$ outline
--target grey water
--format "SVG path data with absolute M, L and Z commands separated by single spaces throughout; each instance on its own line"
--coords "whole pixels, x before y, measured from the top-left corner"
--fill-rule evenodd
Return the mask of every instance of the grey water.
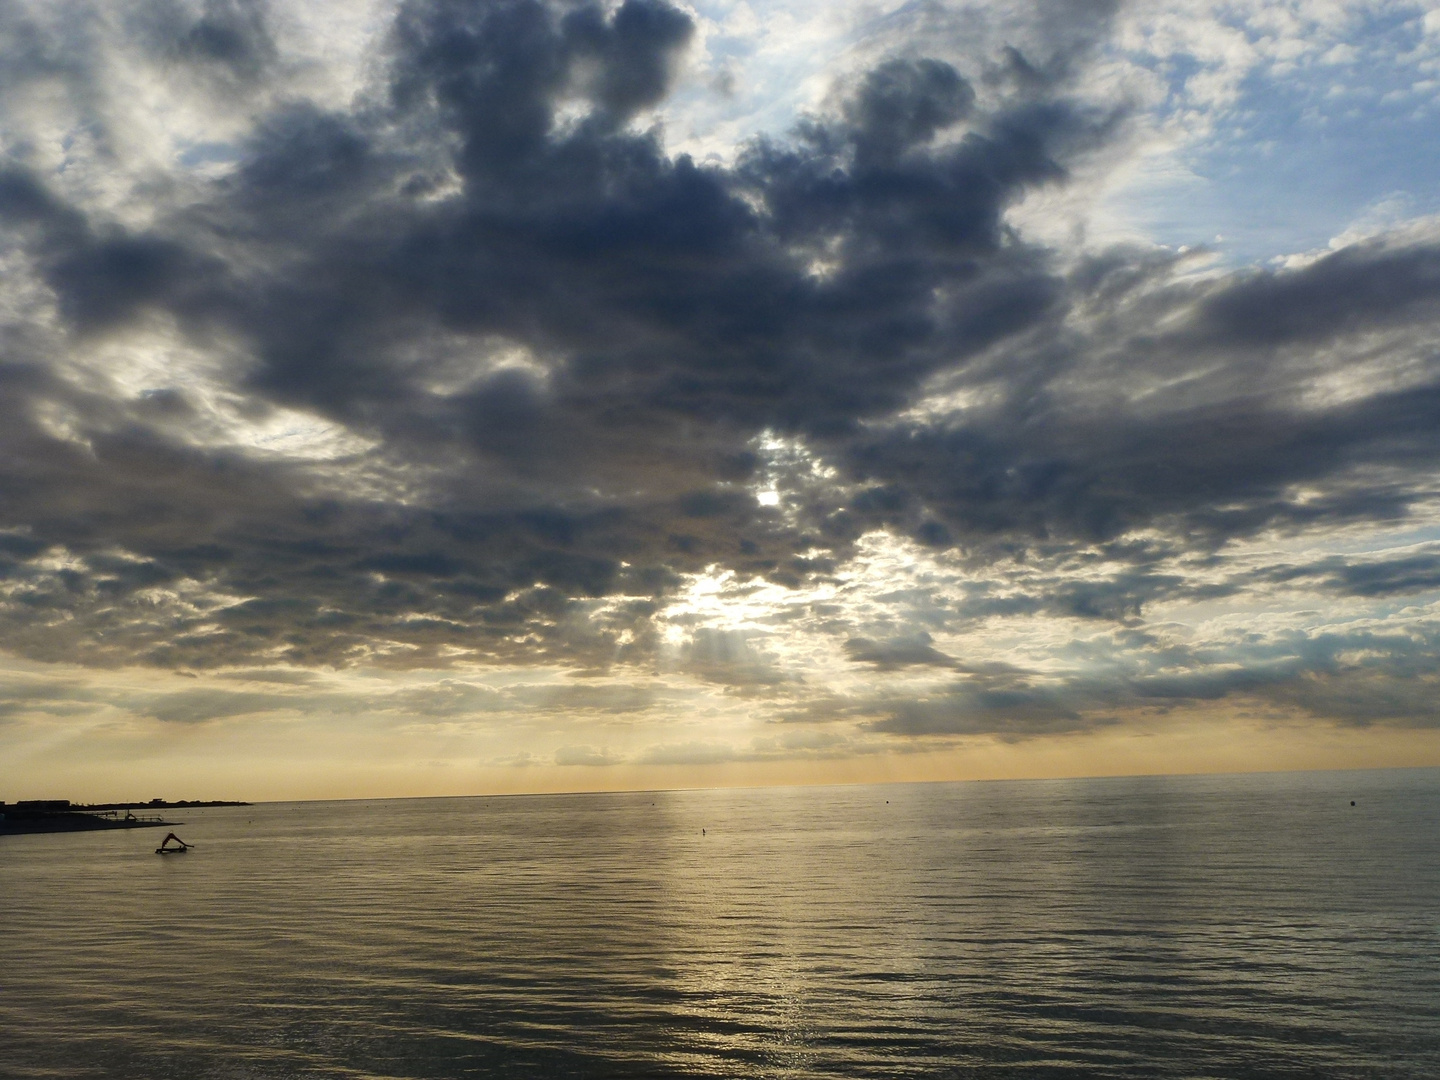
M 162 831 L 0 837 L 0 1077 L 13 1078 L 826 1077 L 1440 1077 L 1440 770 L 1389 771 L 271 804 L 185 811 L 180 835 L 198 846 L 186 856 L 155 856 Z

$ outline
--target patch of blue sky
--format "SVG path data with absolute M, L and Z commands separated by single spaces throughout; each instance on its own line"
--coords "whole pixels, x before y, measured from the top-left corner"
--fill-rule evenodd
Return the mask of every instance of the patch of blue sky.
M 1424 20 L 1412 9 L 1368 14 L 1357 20 L 1347 41 L 1296 60 L 1258 64 L 1239 82 L 1237 97 L 1197 111 L 1186 90 L 1204 67 L 1192 57 L 1136 58 L 1166 79 L 1171 91 L 1157 118 L 1159 126 L 1184 122 L 1199 135 L 1145 164 L 1133 180 L 1109 196 L 1109 210 L 1159 243 L 1174 246 L 1209 246 L 1231 265 L 1263 263 L 1281 256 L 1318 249 L 1352 228 L 1381 227 L 1403 219 L 1440 212 L 1440 88 Z
M 196 169 L 212 166 L 231 165 L 238 161 L 241 155 L 240 150 L 235 144 L 224 142 L 193 142 L 186 140 L 180 140 L 177 145 L 176 161 L 185 168 Z
M 827 65 L 846 50 L 853 19 L 849 6 L 816 0 L 700 0 L 691 8 L 699 20 L 701 47 L 693 51 L 687 75 L 660 111 L 670 149 L 703 159 L 712 155 L 726 160 L 756 135 L 784 136 L 801 114 L 813 107 L 828 86 Z

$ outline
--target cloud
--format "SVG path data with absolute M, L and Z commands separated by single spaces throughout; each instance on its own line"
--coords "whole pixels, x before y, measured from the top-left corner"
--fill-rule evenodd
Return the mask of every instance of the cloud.
M 0 718 L 8 719 L 22 714 L 35 713 L 63 716 L 92 711 L 101 698 L 81 679 L 59 679 L 9 678 L 0 684 Z
M 822 760 L 842 758 L 879 752 L 883 747 L 873 741 L 858 739 L 832 731 L 811 728 L 782 731 L 778 734 L 756 736 L 747 743 L 738 745 L 702 740 L 656 744 L 647 748 L 635 760 L 639 765 L 684 765 L 699 766 L 739 762 Z
M 1378 597 L 1424 593 L 1440 587 L 1440 552 L 1426 545 L 1390 558 L 1352 558 L 1330 556 L 1307 565 L 1282 565 L 1266 569 L 1265 578 L 1279 582 L 1305 582 L 1343 594 L 1367 597 Z
M 1283 708 L 1290 713 L 1351 725 L 1397 723 L 1412 727 L 1433 727 L 1440 716 L 1433 703 L 1437 666 L 1437 625 L 1428 620 L 1397 629 L 1368 628 L 1314 633 L 1242 634 L 1198 648 L 1156 649 L 1154 639 L 1113 639 L 1106 662 L 1060 674 L 1018 669 L 977 671 L 960 680 L 933 685 L 916 692 L 890 691 L 848 698 L 820 698 L 785 719 L 805 723 L 858 720 L 862 731 L 914 737 L 996 735 L 1010 740 L 1089 730 L 1118 723 L 1123 716 L 1151 715 L 1223 701 L 1245 709 Z
M 298 671 L 283 669 L 245 669 L 234 671 L 218 673 L 220 677 L 233 680 L 303 686 L 315 683 L 318 677 L 315 673 L 308 671 Z M 176 673 L 183 674 L 195 677 L 192 673 Z
M 952 659 L 932 647 L 930 634 L 923 632 L 915 635 L 878 642 L 865 638 L 853 638 L 845 643 L 845 651 L 851 660 L 858 663 L 869 663 L 882 670 L 886 670 L 914 665 L 947 666 L 953 663 Z
M 725 744 L 703 741 L 690 741 L 682 743 L 659 744 L 649 747 L 638 756 L 637 763 L 645 765 L 709 765 L 726 763 L 742 759 L 742 754 L 734 748 Z
M 166 723 L 194 724 L 213 720 L 293 708 L 306 704 L 290 696 L 253 692 L 245 693 L 206 689 L 197 689 L 158 696 L 138 710 L 144 714 Z
M 898 703 L 889 716 L 864 724 L 869 731 L 916 736 L 992 734 L 1020 737 L 1079 730 L 1094 726 L 1094 722 L 1082 720 L 1081 714 L 1058 693 L 1028 687 L 976 689 L 961 685 L 936 695 Z
M 571 685 L 536 688 L 529 696 L 542 708 L 565 711 L 580 710 L 591 710 L 610 713 L 626 713 L 643 711 L 656 703 L 658 695 L 649 687 L 608 684 L 596 685 Z
M 77 393 L 64 381 L 34 386 L 15 438 L 32 442 L 31 500 L 13 514 L 76 562 L 63 586 L 68 628 L 40 627 L 27 614 L 10 641 L 33 655 L 57 655 L 66 637 L 93 653 L 198 668 L 276 659 L 295 664 L 432 663 L 449 647 L 484 656 L 613 654 L 620 629 L 587 621 L 586 597 L 662 597 L 679 575 L 719 560 L 790 583 L 816 571 L 812 535 L 757 503 L 743 485 L 763 430 L 827 436 L 901 405 L 928 373 L 1046 311 L 1057 295 L 1040 253 L 1004 241 L 1002 211 L 1023 190 L 1064 176 L 1054 155 L 1100 137 L 1109 119 L 1064 100 L 977 116 L 971 82 L 942 60 L 885 60 L 832 115 L 807 122 L 790 142 L 756 141 L 730 169 L 666 156 L 657 135 L 627 125 L 664 96 L 693 32 L 689 17 L 665 4 L 632 0 L 611 13 L 513 0 L 500 4 L 414 2 L 400 5 L 368 96 L 348 112 L 291 100 L 260 112 L 234 167 L 137 228 L 64 195 L 22 159 L 9 163 L 0 208 L 58 319 L 41 372 L 80 349 L 163 331 L 192 352 L 227 350 L 227 362 L 206 367 L 210 395 L 243 395 L 252 414 L 287 408 L 339 426 L 377 446 L 357 495 L 344 473 L 184 445 L 135 401 Z M 164 633 L 139 621 L 99 646 L 101 592 L 127 600 L 146 583 L 99 575 L 97 542 L 206 597 L 182 602 L 152 593 L 145 603 L 170 607 Z M 261 7 L 214 5 L 174 38 L 227 56 L 261 79 L 273 45 Z M 140 401 L 172 401 L 183 418 L 191 392 L 157 384 Z M 61 587 L 35 568 L 30 610 Z M 72 491 L 69 512 L 48 512 L 42 490 Z M 55 425 L 36 426 L 39 415 L 63 415 L 71 443 L 55 446 Z M 377 486 L 420 486 L 421 498 L 375 497 Z M 107 502 L 117 508 L 102 538 L 89 530 Z M 950 295 L 948 315 L 931 311 L 937 288 Z
M 607 766 L 619 763 L 622 759 L 613 755 L 606 749 L 598 749 L 589 745 L 563 746 L 555 752 L 555 765 L 564 766 Z
M 1184 252 L 1027 229 L 1036 207 L 1102 182 L 1146 133 L 1149 69 L 1114 75 L 1131 15 L 1115 4 L 1045 5 L 1044 15 L 908 8 L 844 62 L 859 65 L 785 129 L 747 131 L 710 159 L 670 150 L 670 125 L 709 40 L 693 14 L 663 0 L 562 4 L 531 0 L 404 0 L 351 71 L 330 71 L 265 3 L 85 6 L 67 23 L 38 5 L 12 4 L 0 22 L 0 107 L 13 134 L 0 158 L 0 648 L 43 663 L 156 667 L 295 688 L 294 695 L 199 687 L 150 700 L 147 715 L 182 723 L 298 707 L 310 672 L 453 670 L 452 681 L 361 697 L 376 708 L 431 716 L 657 712 L 672 699 L 652 677 L 714 685 L 799 716 L 812 706 L 856 726 L 853 741 L 807 747 L 658 742 L 639 760 L 678 763 L 788 752 L 857 752 L 864 739 L 1047 734 L 1096 724 L 1124 710 L 1243 698 L 1343 722 L 1429 723 L 1421 689 L 1436 669 L 1427 615 L 1399 611 L 1436 587 L 1434 466 L 1440 453 L 1440 238 L 1425 223 L 1354 238 L 1306 259 L 1233 271 Z M 530 667 L 586 673 L 591 681 L 488 684 L 477 671 Z M 1203 19 L 1186 47 L 1237 86 Z M 1244 640 L 1205 604 L 1261 617 Z M 707 581 L 728 581 L 724 612 L 695 593 Z M 1187 77 L 1175 101 L 1204 90 Z
M 455 680 L 447 679 L 430 686 L 397 692 L 387 704 L 411 714 L 443 718 L 499 712 L 509 712 L 523 707 L 513 696 L 496 688 Z
M 784 674 L 774 665 L 774 658 L 751 640 L 758 636 L 746 631 L 703 627 L 695 630 L 682 650 L 683 669 L 700 678 L 737 687 L 774 685 L 784 681 Z

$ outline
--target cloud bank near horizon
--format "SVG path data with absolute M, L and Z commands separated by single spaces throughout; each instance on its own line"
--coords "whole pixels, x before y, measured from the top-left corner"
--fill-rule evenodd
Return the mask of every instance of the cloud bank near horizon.
M 1440 460 L 1440 229 L 1423 217 L 1345 234 L 1328 247 L 1253 266 L 1071 226 L 1109 214 L 1121 177 L 1168 139 L 1212 140 L 1241 91 L 1195 40 L 1193 86 L 1140 47 L 1160 26 L 1113 2 L 894 11 L 857 29 L 829 81 L 782 130 L 767 129 L 743 77 L 788 70 L 731 9 L 504 0 L 417 0 L 336 21 L 330 54 L 300 14 L 246 1 L 7 7 L 0 19 L 0 381 L 0 646 L 27 668 L 179 671 L 204 685 L 106 695 L 76 676 L 16 675 L 3 712 L 58 723 L 101 706 L 173 726 L 267 715 L 552 726 L 524 737 L 558 766 L 858 755 L 964 737 L 1033 738 L 1213 706 L 1351 725 L 1433 726 L 1440 642 L 1436 463 Z M 1418 71 L 1440 23 L 1398 4 L 1375 33 L 1412 39 Z M 1274 35 L 1320 33 L 1299 4 L 1290 30 L 1231 26 L 1278 79 Z M 648 724 L 644 736 L 593 730 L 618 718 Z M 766 726 L 741 738 L 725 718 L 744 714 Z

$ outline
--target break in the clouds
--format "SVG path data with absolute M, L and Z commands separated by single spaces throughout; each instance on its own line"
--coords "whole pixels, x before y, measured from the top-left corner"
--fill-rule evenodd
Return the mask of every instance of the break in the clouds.
M 2 708 L 46 733 L 100 713 L 164 725 L 273 722 L 483 728 L 498 760 L 592 766 L 875 754 L 964 737 L 1032 738 L 1215 707 L 1342 724 L 1432 725 L 1439 646 L 1436 464 L 1440 462 L 1440 247 L 1432 179 L 1410 150 L 1435 144 L 1440 15 L 1414 3 L 1138 6 L 1087 0 L 852 9 L 785 5 L 409 0 L 398 5 L 14 2 L 0 6 L 0 556 L 0 642 L 18 671 Z M 1242 208 L 1276 206 L 1298 159 L 1322 175 L 1290 183 L 1282 221 L 1246 227 Z

